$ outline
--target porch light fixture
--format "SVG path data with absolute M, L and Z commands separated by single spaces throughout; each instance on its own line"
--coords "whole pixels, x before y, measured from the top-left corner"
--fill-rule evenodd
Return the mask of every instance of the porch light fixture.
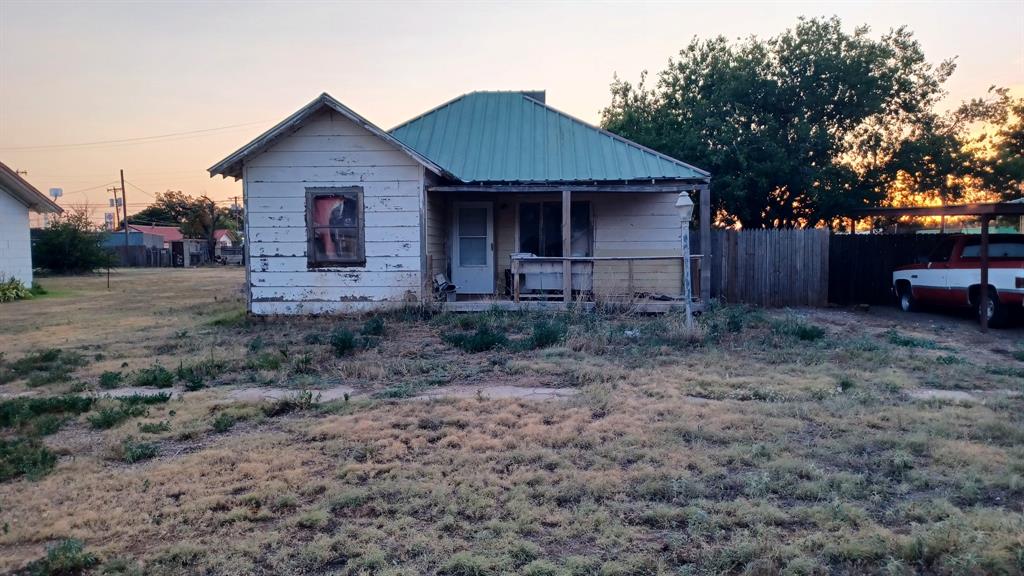
M 681 192 L 678 197 L 675 205 L 680 216 L 681 221 L 688 224 L 692 219 L 694 204 L 692 200 L 687 192 Z
M 679 195 L 675 204 L 676 208 L 679 213 L 681 222 L 681 235 L 683 259 L 683 295 L 687 328 L 693 328 L 691 273 L 690 256 L 689 235 L 690 223 L 692 219 L 694 204 L 687 191 L 682 191 Z

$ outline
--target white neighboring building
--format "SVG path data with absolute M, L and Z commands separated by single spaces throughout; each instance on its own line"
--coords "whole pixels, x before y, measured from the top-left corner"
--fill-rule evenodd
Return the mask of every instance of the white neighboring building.
M 26 181 L 12 169 L 0 162 L 0 281 L 13 277 L 29 287 L 32 282 L 32 268 L 29 217 L 29 211 L 41 213 L 60 213 L 64 210 Z

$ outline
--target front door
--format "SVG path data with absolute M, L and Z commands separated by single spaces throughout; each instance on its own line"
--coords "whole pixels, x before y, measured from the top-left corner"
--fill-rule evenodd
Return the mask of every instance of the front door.
M 492 213 L 493 205 L 489 202 L 455 202 L 453 211 L 452 272 L 452 280 L 458 294 L 494 294 L 493 220 Z

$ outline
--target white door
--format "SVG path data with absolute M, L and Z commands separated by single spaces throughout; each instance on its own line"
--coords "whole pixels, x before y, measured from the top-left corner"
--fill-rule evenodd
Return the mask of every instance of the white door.
M 456 287 L 456 292 L 462 294 L 492 294 L 494 290 L 493 223 L 492 212 L 492 202 L 455 202 L 453 213 L 452 281 Z

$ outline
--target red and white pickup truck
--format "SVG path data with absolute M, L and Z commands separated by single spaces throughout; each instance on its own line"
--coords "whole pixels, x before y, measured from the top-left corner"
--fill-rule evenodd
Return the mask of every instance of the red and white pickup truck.
M 893 289 L 903 311 L 914 311 L 922 304 L 952 307 L 974 307 L 979 315 L 980 293 L 980 235 L 956 235 L 943 240 L 923 262 L 898 268 L 893 272 Z M 996 325 L 1005 322 L 1012 307 L 1020 308 L 1024 302 L 1024 234 L 994 234 L 989 237 L 989 304 L 987 312 L 991 324 Z

